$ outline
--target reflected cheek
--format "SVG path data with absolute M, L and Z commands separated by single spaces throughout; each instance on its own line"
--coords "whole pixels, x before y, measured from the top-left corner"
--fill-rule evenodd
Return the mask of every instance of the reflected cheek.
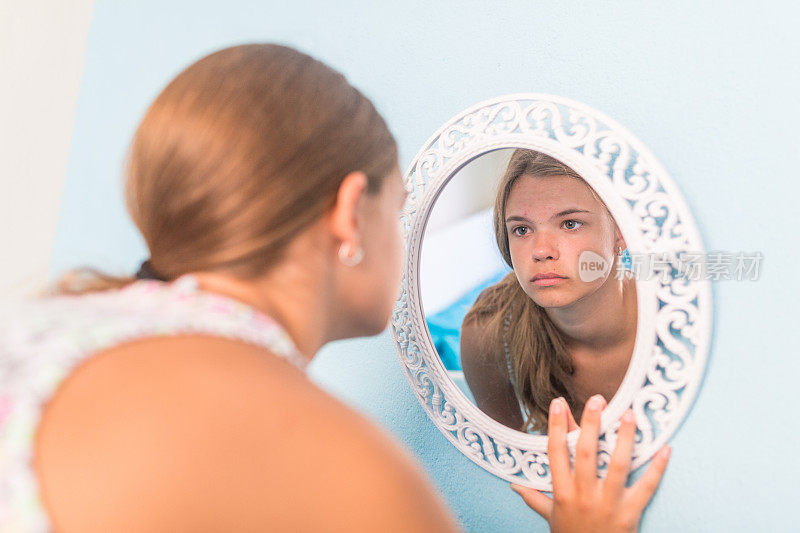
M 527 287 L 529 278 L 531 278 L 533 274 L 531 270 L 531 261 L 525 259 L 524 255 L 521 255 L 518 250 L 516 253 L 513 249 L 510 252 L 512 267 L 517 277 L 519 282 L 523 287 Z M 526 292 L 530 289 L 526 288 Z
M 525 259 L 530 256 L 525 255 L 526 251 L 522 247 L 518 246 L 509 246 L 509 254 L 512 260 L 512 264 L 516 271 L 517 267 L 523 268 L 526 263 Z M 528 259 L 528 264 L 530 261 Z

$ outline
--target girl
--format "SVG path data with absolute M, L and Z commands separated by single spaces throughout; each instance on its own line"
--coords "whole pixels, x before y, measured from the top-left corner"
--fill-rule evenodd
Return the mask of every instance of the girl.
M 85 270 L 62 279 L 52 296 L 6 311 L 0 318 L 0 523 L 6 530 L 79 532 L 106 531 L 454 531 L 457 525 L 426 476 L 406 452 L 362 416 L 314 385 L 303 370 L 321 346 L 336 339 L 374 335 L 385 329 L 400 284 L 402 251 L 399 215 L 405 196 L 394 139 L 371 103 L 340 74 L 308 56 L 280 45 L 250 44 L 221 50 L 199 60 L 172 80 L 147 111 L 133 138 L 127 170 L 127 206 L 152 255 L 136 276 L 117 278 Z M 554 401 L 552 440 L 556 504 L 537 491 L 518 488 L 528 503 L 562 531 L 634 528 L 663 471 L 667 460 L 655 460 L 644 483 L 625 489 L 634 435 L 622 431 L 614 462 L 621 475 L 611 482 L 596 480 L 593 460 L 579 460 L 573 473 L 566 455 L 564 406 Z M 601 401 L 587 415 L 579 449 L 587 454 L 596 449 Z
M 519 149 L 514 152 L 499 185 L 494 211 L 495 237 L 502 257 L 515 270 L 481 293 L 463 321 L 461 347 L 463 371 L 478 406 L 496 420 L 522 431 L 542 431 L 546 427 L 548 408 L 553 399 L 562 396 L 578 418 L 587 399 L 598 393 L 608 402 L 619 387 L 628 368 L 635 340 L 637 314 L 635 281 L 629 276 L 618 276 L 622 251 L 627 248 L 613 217 L 596 193 L 575 171 L 554 158 L 532 150 Z M 609 266 L 600 272 L 585 269 L 587 256 L 593 262 Z

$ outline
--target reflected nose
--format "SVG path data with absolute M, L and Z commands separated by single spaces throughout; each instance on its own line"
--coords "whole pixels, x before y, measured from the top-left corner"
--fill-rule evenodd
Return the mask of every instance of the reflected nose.
M 554 260 L 558 259 L 558 251 L 553 238 L 545 232 L 540 232 L 535 234 L 533 244 L 532 254 L 534 261 Z

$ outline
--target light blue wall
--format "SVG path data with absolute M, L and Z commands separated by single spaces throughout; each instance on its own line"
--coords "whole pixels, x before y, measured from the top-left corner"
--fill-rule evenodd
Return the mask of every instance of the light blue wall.
M 120 182 L 124 150 L 147 104 L 179 69 L 213 49 L 256 39 L 292 44 L 339 69 L 377 103 L 398 138 L 404 167 L 438 126 L 466 107 L 492 96 L 517 92 L 546 92 L 582 101 L 616 119 L 642 139 L 670 171 L 692 209 L 708 249 L 764 253 L 763 275 L 758 282 L 721 282 L 714 285 L 715 327 L 708 373 L 696 404 L 672 442 L 674 454 L 661 488 L 645 515 L 643 531 L 786 531 L 795 528 L 796 477 L 800 475 L 798 414 L 789 397 L 800 371 L 795 342 L 800 261 L 797 216 L 800 158 L 800 47 L 797 35 L 798 11 L 793 2 L 528 2 L 358 2 L 350 0 L 309 2 L 98 1 L 92 25 L 53 260 L 53 273 L 81 263 L 132 271 L 146 252 L 122 208 Z M 468 531 L 543 531 L 546 524 L 501 482 L 458 454 L 424 415 L 402 375 L 387 331 L 378 337 L 333 343 L 323 350 L 312 370 L 321 383 L 389 429 L 418 456 Z

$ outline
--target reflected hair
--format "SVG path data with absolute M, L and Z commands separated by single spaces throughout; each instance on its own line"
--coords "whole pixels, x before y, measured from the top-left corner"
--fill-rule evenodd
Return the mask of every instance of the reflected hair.
M 135 132 L 127 157 L 125 193 L 127 209 L 150 251 L 150 258 L 134 276 L 112 276 L 86 266 L 64 275 L 49 292 L 72 294 L 119 288 L 143 277 L 168 281 L 190 272 L 221 271 L 242 278 L 258 277 L 281 260 L 289 242 L 335 204 L 336 194 L 346 174 L 362 170 L 368 177 L 367 194 L 378 194 L 385 179 L 397 166 L 397 145 L 386 124 L 369 99 L 352 86 L 343 75 L 315 59 L 292 48 L 273 44 L 246 44 L 216 51 L 196 61 L 176 76 L 153 101 Z
M 550 401 L 560 396 L 567 401 L 571 409 L 575 410 L 575 398 L 570 386 L 570 378 L 574 373 L 574 367 L 563 337 L 544 309 L 525 293 L 513 270 L 497 283 L 483 290 L 465 317 L 462 325 L 475 325 L 483 338 L 481 345 L 491 347 L 491 353 L 486 354 L 493 364 L 499 364 L 504 375 L 508 373 L 505 358 L 506 345 L 509 351 L 512 375 L 508 376 L 522 410 L 523 424 L 519 431 L 546 432 Z M 582 177 L 570 167 L 549 155 L 529 149 L 516 149 L 498 186 L 494 209 L 494 228 L 496 243 L 502 257 L 509 267 L 513 268 L 505 220 L 507 200 L 514 185 L 522 177 L 566 176 L 584 181 Z M 592 188 L 587 185 L 598 200 L 604 205 Z

